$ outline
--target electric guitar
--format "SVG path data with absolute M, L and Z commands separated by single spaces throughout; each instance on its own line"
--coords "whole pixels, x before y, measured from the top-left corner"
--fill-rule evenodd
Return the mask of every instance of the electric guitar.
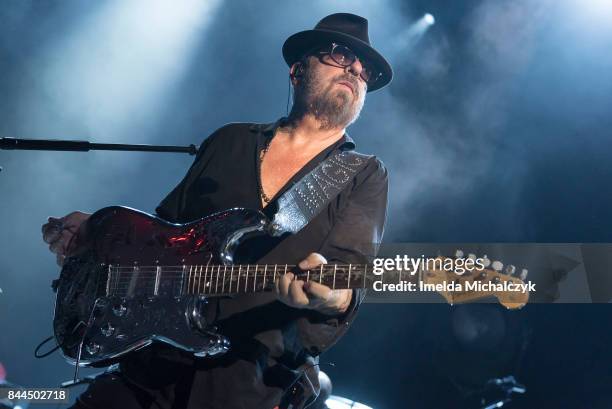
M 186 224 L 173 224 L 152 215 L 125 207 L 114 206 L 99 210 L 88 219 L 86 243 L 78 254 L 68 258 L 54 287 L 57 293 L 53 325 L 55 338 L 65 358 L 70 362 L 82 366 L 108 366 L 126 354 L 156 341 L 164 342 L 200 357 L 225 353 L 230 347 L 230 341 L 216 330 L 213 322 L 208 322 L 204 313 L 208 298 L 275 290 L 275 280 L 296 266 L 285 264 L 265 265 L 233 264 L 236 248 L 247 238 L 270 233 L 271 225 L 267 217 L 259 211 L 239 208 L 222 211 Z M 435 284 L 445 281 L 464 283 L 470 281 L 523 283 L 520 278 L 488 269 L 483 269 L 459 276 L 449 271 L 421 270 L 417 275 L 373 274 L 373 265 L 355 265 L 325 264 L 313 270 L 298 273 L 301 279 L 321 283 L 335 289 L 371 288 L 375 280 L 390 283 L 409 280 Z M 493 296 L 508 308 L 519 308 L 527 303 L 528 293 L 489 291 L 440 292 L 449 303 L 460 303 Z

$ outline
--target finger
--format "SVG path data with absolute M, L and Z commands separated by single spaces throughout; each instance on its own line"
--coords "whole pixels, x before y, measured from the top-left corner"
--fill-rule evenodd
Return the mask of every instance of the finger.
M 65 255 L 61 254 L 58 254 L 56 257 L 56 263 L 62 268 L 65 261 L 66 258 Z
M 321 254 L 317 253 L 311 253 L 303 260 L 299 263 L 299 267 L 303 270 L 313 269 L 314 268 L 327 263 L 327 261 Z
M 63 219 L 65 218 L 61 218 L 51 217 L 52 216 L 48 217 L 48 223 L 50 224 L 59 225 L 63 224 Z
M 63 222 L 59 218 L 49 217 L 48 222 L 42 225 L 42 231 L 44 240 L 49 243 L 55 240 L 54 236 L 59 234 L 62 230 L 64 226 Z
M 43 238 L 44 242 L 48 243 L 49 244 L 59 239 L 62 230 L 57 226 L 55 225 L 45 224 L 42 228 Z
M 328 301 L 332 297 L 333 293 L 331 289 L 327 286 L 314 282 L 310 281 L 304 288 L 307 294 L 311 296 L 324 301 Z
M 88 218 L 88 215 L 86 215 L 81 212 L 75 211 L 65 216 L 60 219 L 64 228 L 74 228 L 80 226 L 84 220 Z
M 294 278 L 294 274 L 292 273 L 286 273 L 280 277 L 278 287 L 279 291 L 279 295 L 284 298 L 288 298 L 289 294 L 289 287 L 291 282 Z
M 65 247 L 61 239 L 59 239 L 49 244 L 49 250 L 54 253 L 59 255 L 60 254 L 65 254 Z
M 67 252 L 67 248 L 73 236 L 74 235 L 70 232 L 64 229 L 56 240 L 50 243 L 49 248 L 52 252 L 60 254 L 64 254 Z
M 305 282 L 301 280 L 295 280 L 290 283 L 289 289 L 289 297 L 292 305 L 300 307 L 304 307 L 309 306 L 310 300 L 304 291 L 303 287 Z

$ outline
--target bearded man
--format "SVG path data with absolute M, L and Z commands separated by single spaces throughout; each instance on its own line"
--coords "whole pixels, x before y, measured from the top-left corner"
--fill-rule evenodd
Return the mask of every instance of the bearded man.
M 156 209 L 158 217 L 177 223 L 189 222 L 221 210 L 238 207 L 259 209 L 272 218 L 276 210 L 276 201 L 285 191 L 330 155 L 354 148 L 354 143 L 344 130 L 359 117 L 367 93 L 387 85 L 392 79 L 391 66 L 369 43 L 366 19 L 352 14 L 339 13 L 324 17 L 313 30 L 302 31 L 288 38 L 282 49 L 294 90 L 294 103 L 290 114 L 272 124 L 233 123 L 218 129 L 203 142 L 193 164 L 184 178 Z M 220 332 L 229 338 L 232 346 L 229 352 L 219 357 L 199 358 L 164 344 L 155 344 L 131 354 L 121 362 L 119 370 L 98 377 L 78 399 L 74 408 L 255 408 L 270 409 L 280 405 L 285 391 L 298 383 L 308 385 L 305 394 L 315 397 L 318 393 L 318 356 L 333 345 L 347 330 L 363 297 L 362 290 L 334 290 L 322 284 L 303 281 L 290 271 L 278 280 L 276 293 L 253 294 L 209 300 Z M 386 168 L 372 155 L 366 164 L 327 207 L 296 234 L 271 242 L 259 240 L 246 246 L 251 258 L 260 263 L 299 263 L 300 269 L 311 269 L 326 263 L 368 263 L 375 255 L 375 244 L 381 242 L 386 215 L 388 181 Z M 51 218 L 43 227 L 43 236 L 61 265 L 73 250 L 74 235 L 89 214 L 74 212 L 62 218 Z

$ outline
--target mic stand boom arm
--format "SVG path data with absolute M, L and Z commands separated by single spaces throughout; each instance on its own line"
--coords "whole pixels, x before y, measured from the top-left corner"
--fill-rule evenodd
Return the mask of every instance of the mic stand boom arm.
M 138 144 L 91 143 L 86 141 L 52 140 L 38 139 L 20 139 L 4 137 L 0 139 L 0 149 L 13 150 L 40 150 L 63 151 L 80 151 L 101 150 L 124 151 L 166 152 L 185 153 L 192 155 L 197 154 L 197 149 L 195 145 L 183 146 L 166 146 Z

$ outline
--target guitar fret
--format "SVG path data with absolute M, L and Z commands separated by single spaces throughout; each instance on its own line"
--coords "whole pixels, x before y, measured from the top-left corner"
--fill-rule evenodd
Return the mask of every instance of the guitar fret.
M 202 265 L 196 265 L 195 270 L 194 278 L 195 278 L 196 283 L 194 287 L 194 294 L 200 294 L 201 292 L 200 287 L 201 289 L 202 283 L 202 274 L 204 266 Z
M 188 294 L 193 294 L 193 290 L 192 287 L 195 287 L 195 270 L 192 268 L 195 266 L 190 266 L 189 269 L 189 283 Z
M 245 278 L 244 291 L 246 294 L 247 290 L 248 280 L 249 270 L 249 266 L 247 263 L 247 269 Z
M 201 291 L 200 288 L 200 283 L 198 283 L 198 294 L 206 294 L 206 284 L 208 281 L 208 265 L 203 265 L 201 266 L 200 267 L 200 279 L 202 287 Z M 202 271 L 204 271 L 204 281 L 202 281 Z
M 120 273 L 118 269 L 116 269 L 116 277 L 114 285 L 114 294 L 117 294 L 118 292 L 118 286 L 120 275 Z
M 184 272 L 188 274 L 187 279 L 186 286 L 185 290 L 186 294 L 189 294 L 190 278 L 190 273 L 186 271 Z M 185 271 L 186 270 L 186 266 L 184 266 Z
M 351 270 L 351 264 L 349 264 L 348 276 L 347 285 L 347 289 L 350 288 L 350 284 Z
M 200 290 L 202 286 L 203 288 L 202 273 L 204 269 L 204 265 L 199 265 L 195 268 L 196 274 L 195 272 L 196 280 L 196 284 L 197 288 L 194 288 L 194 294 L 201 294 L 205 290 L 205 286 L 204 285 L 204 290 Z
M 258 265 L 255 265 L 255 269 L 253 288 L 253 292 L 256 292 L 257 274 L 257 271 Z
M 233 292 L 232 291 L 233 274 L 233 272 L 234 266 L 232 265 L 230 278 L 229 289 L 229 293 Z
M 207 291 L 208 295 L 213 293 L 212 282 L 214 268 L 214 264 L 212 267 L 211 265 L 207 264 L 205 274 L 205 292 Z
M 195 290 L 196 274 L 196 266 L 190 266 L 190 284 L 188 292 L 189 294 L 193 294 Z
M 112 277 L 111 272 L 111 266 L 109 263 L 107 275 L 106 291 L 106 295 L 107 297 L 110 296 L 110 286 Z
M 263 289 L 267 288 L 266 287 L 266 279 L 267 267 L 267 263 L 264 267 L 263 285 Z
M 323 270 L 324 266 L 322 263 L 320 269 L 319 283 L 321 284 L 322 282 L 323 274 Z
M 335 290 L 336 275 L 337 271 L 337 266 L 338 265 L 334 264 L 334 268 L 333 283 L 332 290 Z
M 207 288 L 208 294 L 213 294 L 213 281 L 214 265 L 207 265 L 206 270 L 206 277 L 205 281 L 206 281 L 205 287 Z
M 201 281 L 202 267 L 204 266 L 200 266 L 196 265 L 194 268 L 194 283 L 193 294 L 198 294 L 200 290 Z
M 192 294 L 196 294 L 199 290 L 200 281 L 201 281 L 198 275 L 202 273 L 198 270 L 200 266 L 196 265 L 194 266 L 193 267 L 193 275 L 192 290 Z
M 157 296 L 159 292 L 159 288 L 161 276 L 161 267 L 157 265 L 156 270 L 155 280 L 154 289 L 154 295 Z
M 219 265 L 219 266 L 216 277 L 215 292 L 216 295 L 218 292 L 218 286 L 219 278 L 221 267 L 221 265 Z
M 185 273 L 186 273 L 184 264 L 181 273 L 181 281 L 178 293 L 179 293 L 179 296 L 182 296 L 184 291 L 185 277 Z
M 224 266 L 223 278 L 222 285 L 222 293 L 225 293 L 225 289 L 226 275 L 227 266 Z

